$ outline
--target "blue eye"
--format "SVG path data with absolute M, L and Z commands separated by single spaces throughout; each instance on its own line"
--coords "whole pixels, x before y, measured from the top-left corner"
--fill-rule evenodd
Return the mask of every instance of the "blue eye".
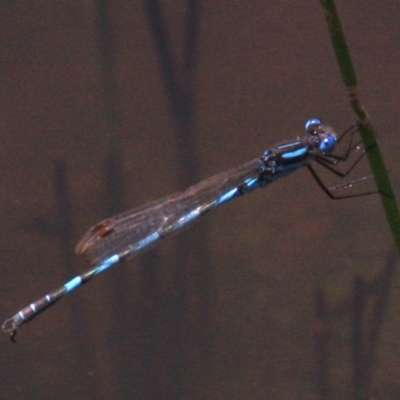
M 323 153 L 331 153 L 334 149 L 336 145 L 337 140 L 336 139 L 334 136 L 329 136 L 325 138 L 324 138 L 319 145 L 319 150 Z
M 319 119 L 316 118 L 312 119 L 311 119 L 306 122 L 305 127 L 306 132 L 311 133 L 315 132 L 314 125 L 321 125 L 322 123 L 323 122 Z

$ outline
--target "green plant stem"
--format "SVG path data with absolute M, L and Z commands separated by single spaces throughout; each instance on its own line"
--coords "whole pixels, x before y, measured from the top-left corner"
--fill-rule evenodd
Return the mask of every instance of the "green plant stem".
M 344 84 L 348 93 L 351 106 L 358 118 L 358 126 L 372 173 L 379 191 L 386 217 L 397 248 L 398 253 L 400 256 L 400 215 L 398 207 L 387 170 L 370 119 L 359 97 L 356 74 L 353 65 L 337 11 L 333 0 L 319 0 L 324 9 L 332 44 Z

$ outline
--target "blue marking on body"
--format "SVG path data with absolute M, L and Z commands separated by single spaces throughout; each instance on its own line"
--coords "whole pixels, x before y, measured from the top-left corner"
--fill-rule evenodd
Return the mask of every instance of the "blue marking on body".
M 176 229 L 183 226 L 192 220 L 196 218 L 200 215 L 200 210 L 199 208 L 195 208 L 197 209 L 191 211 L 191 212 L 184 216 L 179 219 L 176 223 L 171 226 L 174 229 Z
M 305 154 L 306 154 L 307 150 L 307 147 L 303 147 L 303 148 L 298 149 L 294 151 L 282 154 L 281 158 L 282 157 L 284 159 L 289 159 L 296 158 Z
M 245 184 L 249 187 L 250 187 L 254 184 L 258 182 L 258 178 L 249 178 L 251 179 L 247 179 L 245 182 Z
M 135 249 L 136 251 L 141 249 L 142 248 L 159 239 L 160 238 L 160 234 L 157 232 L 155 232 L 153 233 L 142 240 L 138 242 L 138 243 L 135 247 Z
M 65 288 L 67 293 L 73 290 L 77 287 L 81 285 L 82 284 L 82 280 L 80 276 L 76 277 L 64 285 Z
M 95 273 L 95 275 L 97 275 L 110 267 L 120 261 L 120 257 L 118 255 L 114 255 L 102 262 L 102 263 L 97 269 Z
M 233 188 L 235 189 L 232 189 L 228 192 L 221 196 L 217 201 L 217 205 L 223 204 L 225 202 L 229 200 L 237 193 L 238 189 L 237 188 Z
M 259 178 L 248 178 L 238 189 L 240 193 L 241 194 L 245 194 L 260 187 L 260 183 Z

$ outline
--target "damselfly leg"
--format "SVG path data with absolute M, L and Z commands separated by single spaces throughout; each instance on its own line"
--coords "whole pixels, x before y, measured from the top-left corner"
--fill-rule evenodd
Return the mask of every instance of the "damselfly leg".
M 354 136 L 358 131 L 358 127 L 355 125 L 345 131 L 338 139 L 338 144 L 344 137 L 349 137 L 349 141 L 345 152 L 341 154 L 318 155 L 315 159 L 317 163 L 337 176 L 343 178 L 349 175 L 365 156 L 367 150 L 362 149 L 361 152 L 344 171 L 336 167 L 348 161 L 353 153 L 358 150 L 359 150 L 362 143 L 361 139 L 354 143 Z M 325 185 L 325 184 L 317 172 L 312 165 L 308 164 L 307 167 L 313 178 L 321 189 L 327 194 L 329 198 L 336 200 L 366 196 L 378 193 L 377 189 L 368 191 L 364 191 L 359 193 L 343 194 L 343 191 L 350 188 L 373 177 L 371 175 L 358 178 L 346 183 L 329 187 Z M 340 190 L 341 194 L 335 193 Z
M 343 133 L 338 140 L 338 144 L 344 137 L 350 136 L 346 151 L 342 154 L 317 155 L 316 159 L 317 163 L 321 165 L 336 175 L 340 177 L 345 177 L 351 173 L 365 155 L 366 153 L 364 149 L 362 149 L 360 154 L 355 158 L 345 171 L 339 169 L 335 167 L 344 162 L 348 161 L 351 156 L 355 151 L 359 150 L 362 143 L 361 140 L 354 144 L 354 136 L 358 131 L 357 126 L 352 126 Z

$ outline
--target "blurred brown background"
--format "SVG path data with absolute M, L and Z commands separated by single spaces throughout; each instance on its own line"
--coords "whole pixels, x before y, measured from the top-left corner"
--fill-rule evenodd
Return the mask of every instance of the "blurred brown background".
M 110 215 L 153 200 L 256 157 L 273 144 L 302 135 L 305 120 L 318 116 L 342 131 L 354 123 L 328 37 L 323 13 L 317 1 L 104 1 L 4 1 L 0 2 L 1 184 L 1 314 L 3 320 L 88 267 L 72 253 L 76 242 L 91 225 Z M 217 210 L 193 228 L 100 277 L 68 297 L 20 330 L 15 346 L 4 335 L 0 345 L 0 398 L 5 399 L 361 399 L 398 399 L 400 395 L 400 293 L 390 251 L 393 246 L 378 195 L 338 202 L 328 200 L 305 170 Z M 397 1 L 337 1 L 361 87 L 361 94 L 376 128 L 396 189 L 398 185 L 399 121 L 400 12 Z M 354 178 L 370 174 L 364 163 L 354 173 Z M 367 291 L 364 280 L 377 283 Z

